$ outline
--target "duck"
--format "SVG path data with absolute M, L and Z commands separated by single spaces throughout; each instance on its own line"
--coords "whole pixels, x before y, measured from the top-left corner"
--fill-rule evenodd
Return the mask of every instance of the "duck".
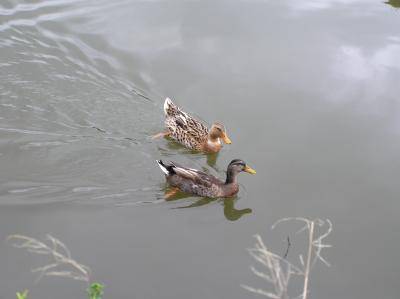
M 164 173 L 168 184 L 173 187 L 172 191 L 167 195 L 167 199 L 173 196 L 178 191 L 189 193 L 204 197 L 215 198 L 231 197 L 235 195 L 239 192 L 239 185 L 237 181 L 237 175 L 241 172 L 246 172 L 254 175 L 256 171 L 250 167 L 241 159 L 234 159 L 229 164 L 227 168 L 226 177 L 225 181 L 222 180 L 214 176 L 199 170 L 181 166 L 174 162 L 170 162 L 169 164 L 165 164 L 162 160 L 157 160 L 158 165 Z
M 186 147 L 192 150 L 207 153 L 218 153 L 222 148 L 224 143 L 228 145 L 232 143 L 223 124 L 217 122 L 212 125 L 210 129 L 200 121 L 182 110 L 175 104 L 174 104 L 170 98 L 166 98 L 164 105 L 165 122 L 166 130 L 152 137 L 154 138 L 167 136 Z

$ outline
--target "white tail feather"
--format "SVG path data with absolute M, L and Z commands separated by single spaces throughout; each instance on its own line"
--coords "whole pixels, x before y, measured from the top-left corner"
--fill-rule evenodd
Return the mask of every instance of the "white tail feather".
M 156 160 L 156 161 L 163 172 L 167 175 L 169 174 L 169 172 L 166 167 L 162 164 L 161 160 Z
M 167 114 L 167 110 L 168 112 L 169 107 L 174 105 L 171 99 L 170 98 L 166 98 L 164 104 L 164 112 L 166 116 Z

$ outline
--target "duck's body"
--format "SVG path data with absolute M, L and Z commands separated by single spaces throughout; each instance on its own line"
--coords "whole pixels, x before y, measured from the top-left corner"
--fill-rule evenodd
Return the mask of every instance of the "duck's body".
M 249 167 L 241 160 L 235 159 L 229 165 L 227 171 L 227 176 L 225 182 L 214 176 L 198 170 L 180 166 L 173 162 L 167 165 L 160 160 L 157 160 L 157 162 L 164 173 L 165 173 L 167 182 L 173 187 L 175 187 L 184 192 L 198 195 L 204 197 L 216 198 L 221 197 L 229 197 L 235 195 L 239 190 L 239 186 L 236 179 L 237 174 L 242 171 L 254 174 L 256 172 Z
M 220 151 L 223 146 L 223 142 L 228 144 L 232 143 L 231 142 L 226 133 L 224 126 L 218 123 L 213 124 L 210 130 L 201 122 L 189 114 L 183 111 L 168 98 L 164 102 L 164 112 L 166 117 L 165 124 L 167 131 L 164 135 L 167 135 L 176 141 L 188 148 L 194 150 L 209 153 L 214 153 Z

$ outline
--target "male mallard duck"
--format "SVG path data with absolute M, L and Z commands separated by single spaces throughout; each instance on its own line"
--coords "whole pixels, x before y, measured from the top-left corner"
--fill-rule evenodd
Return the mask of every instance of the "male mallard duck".
M 251 174 L 256 174 L 255 170 L 247 166 L 245 162 L 239 159 L 236 159 L 231 161 L 227 168 L 227 173 L 225 182 L 207 173 L 194 169 L 182 167 L 173 162 L 169 164 L 165 164 L 160 160 L 156 160 L 160 168 L 165 173 L 167 182 L 173 187 L 187 193 L 192 193 L 200 196 L 213 198 L 222 197 L 227 197 L 235 195 L 239 190 L 239 186 L 236 179 L 238 174 L 243 171 L 247 172 Z
M 164 112 L 166 117 L 165 121 L 166 131 L 155 136 L 168 136 L 190 149 L 210 153 L 217 153 L 223 146 L 222 140 L 225 144 L 231 144 L 231 141 L 227 135 L 225 127 L 219 123 L 215 123 L 211 126 L 210 130 L 198 120 L 183 111 L 170 100 L 172 99 L 166 98 L 164 105 Z

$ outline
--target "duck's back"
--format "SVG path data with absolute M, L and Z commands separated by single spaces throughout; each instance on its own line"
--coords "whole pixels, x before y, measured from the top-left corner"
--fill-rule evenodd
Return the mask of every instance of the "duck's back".
M 209 131 L 207 127 L 198 120 L 193 117 L 189 114 L 183 111 L 177 106 L 167 97 L 164 104 L 164 110 L 166 118 L 165 121 L 165 125 L 169 132 L 170 132 L 169 136 L 173 139 L 187 147 L 196 150 L 200 150 L 201 145 L 205 142 L 207 142 L 207 139 Z
M 184 168 L 180 168 L 178 173 L 167 177 L 167 181 L 173 186 L 178 187 L 182 191 L 188 193 L 192 193 L 200 196 L 207 197 L 217 197 L 221 194 L 221 190 L 223 183 L 217 178 L 208 174 L 191 169 Z M 188 171 L 189 175 L 184 174 L 185 170 Z
M 199 170 L 181 166 L 173 161 L 168 164 L 164 164 L 161 160 L 156 160 L 161 169 L 165 174 L 168 182 L 171 186 L 179 188 L 182 192 L 192 193 L 200 196 L 213 198 L 222 197 L 227 197 L 235 195 L 240 190 L 237 181 L 227 184 L 218 178 L 212 175 Z

